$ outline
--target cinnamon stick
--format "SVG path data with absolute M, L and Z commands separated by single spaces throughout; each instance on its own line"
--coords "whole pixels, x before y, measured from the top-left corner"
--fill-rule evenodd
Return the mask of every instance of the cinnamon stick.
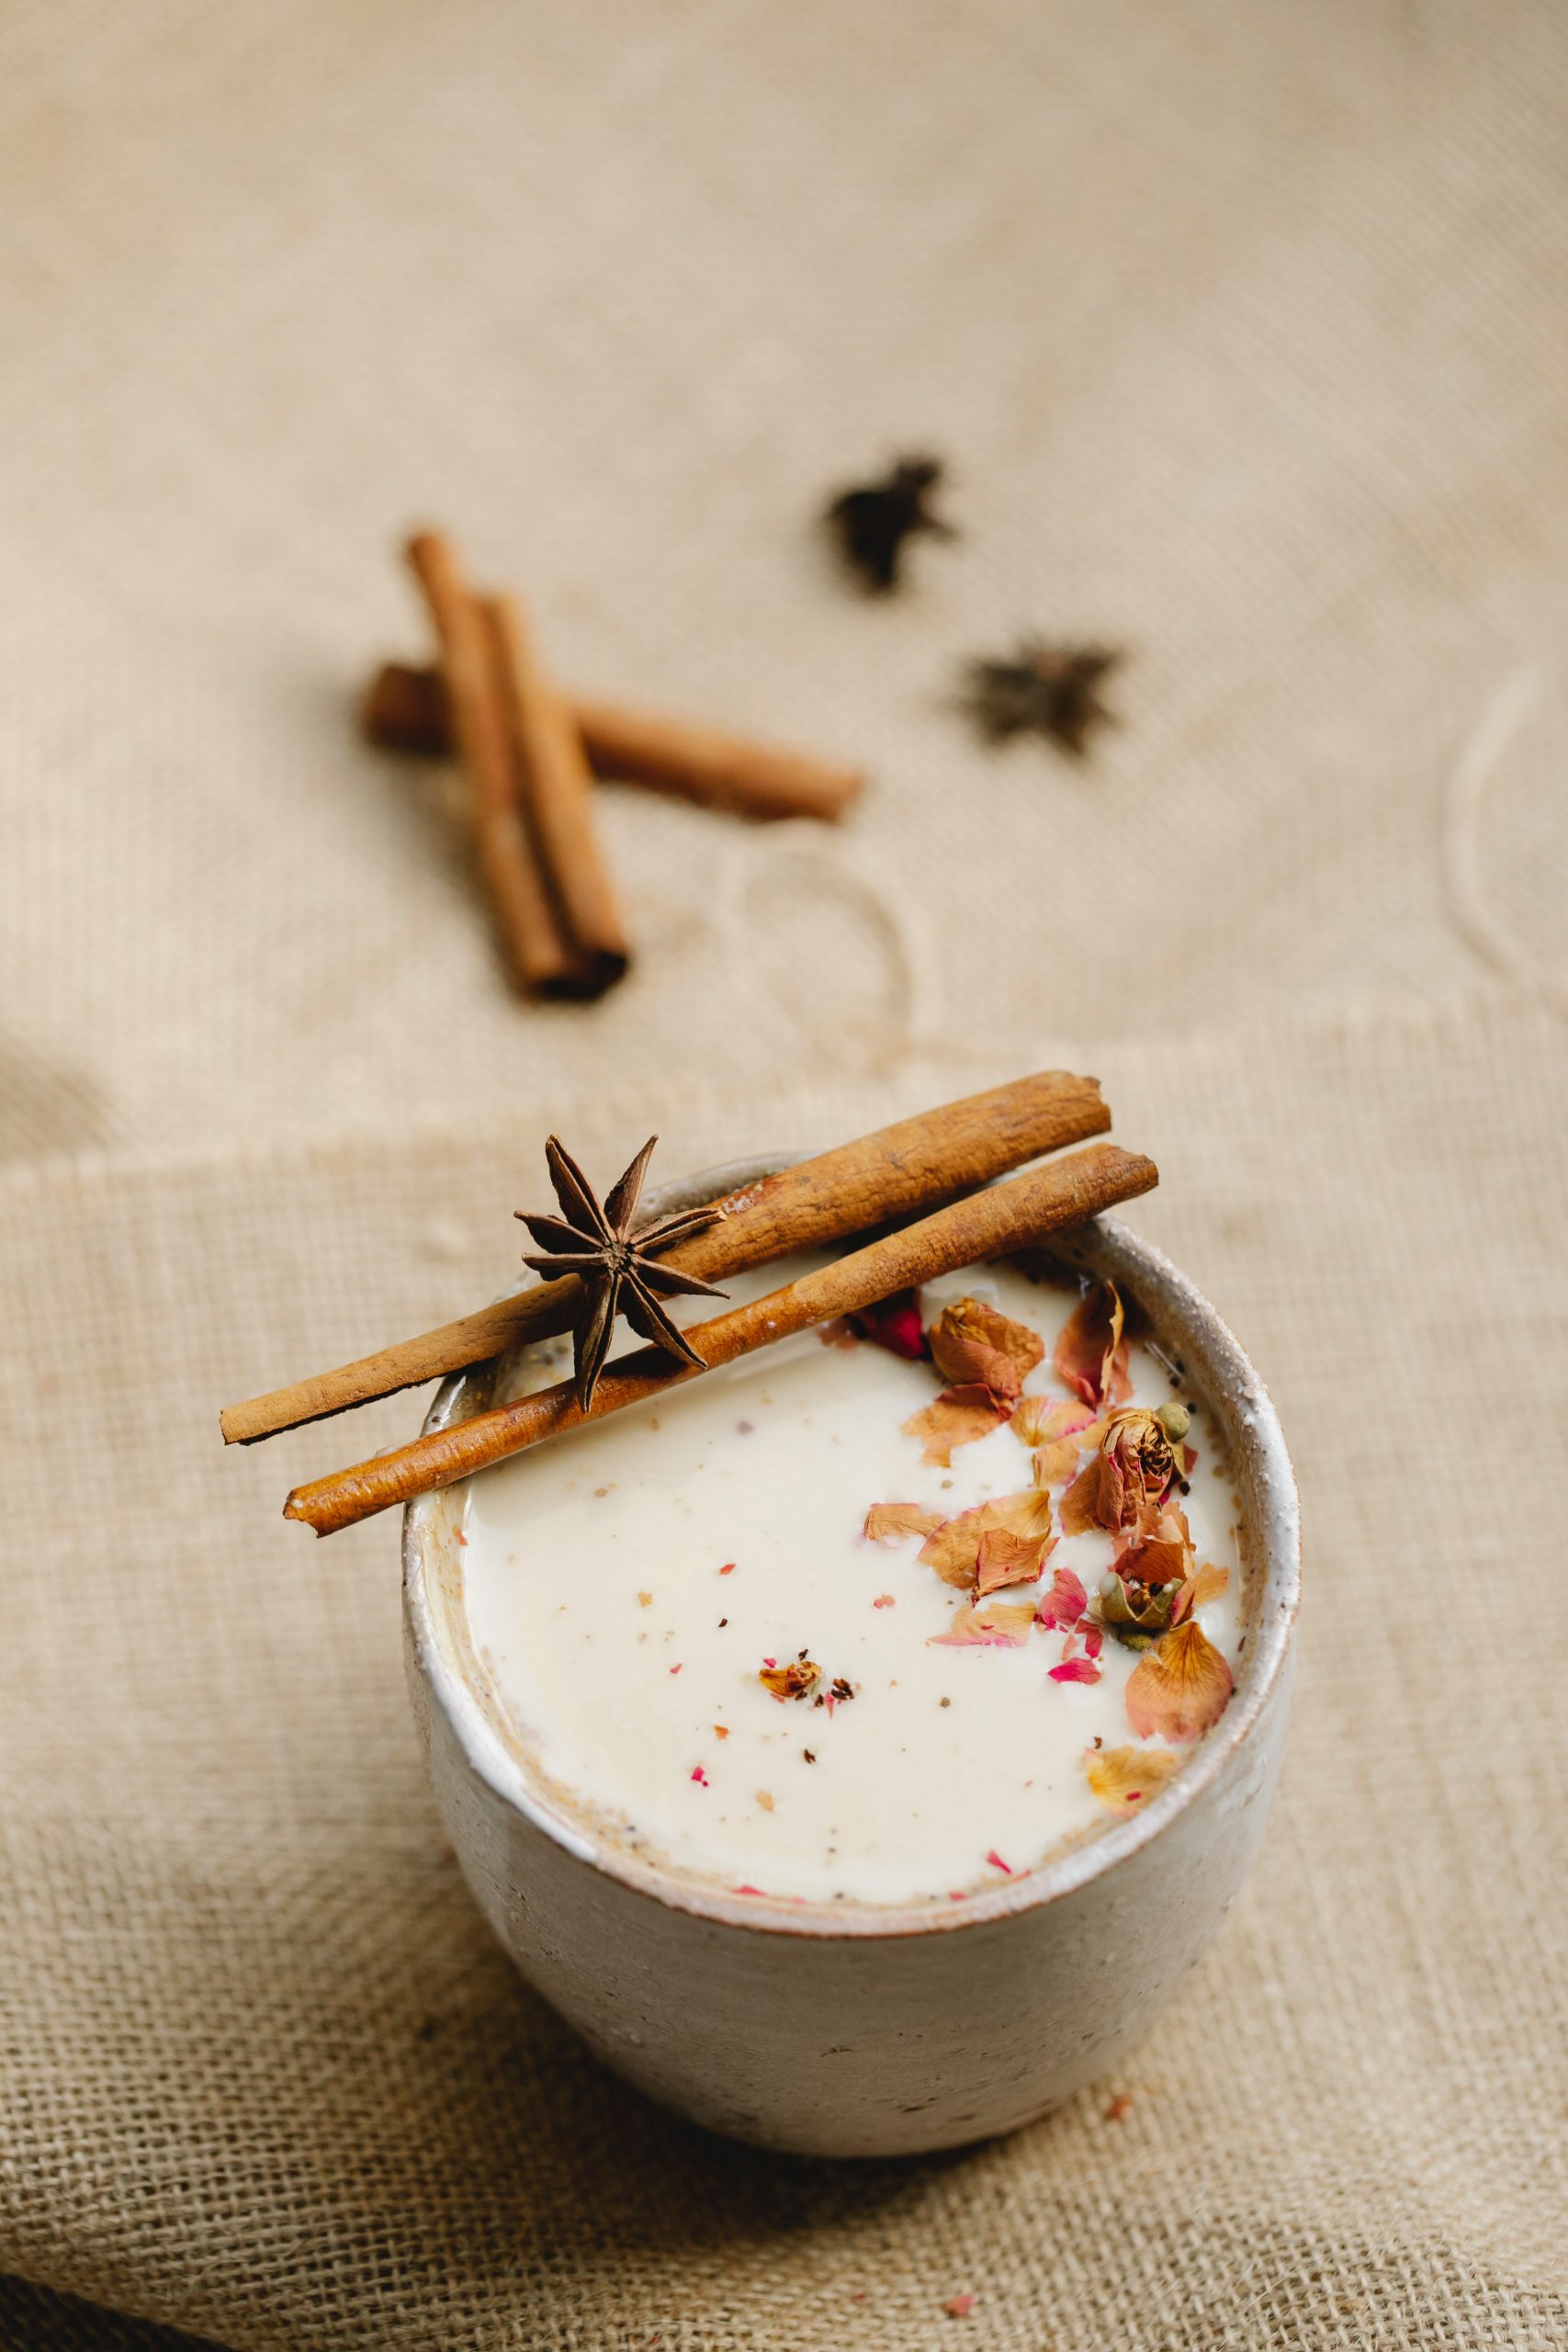
M 700 804 L 764 820 L 806 817 L 835 822 L 857 797 L 865 780 L 859 769 L 641 707 L 627 707 L 590 697 L 566 695 L 592 772 L 602 779 L 627 782 Z M 389 749 L 430 755 L 447 752 L 453 748 L 448 701 L 439 672 L 396 662 L 383 665 L 369 684 L 361 705 L 361 722 L 368 739 Z
M 669 1253 L 669 1263 L 705 1279 L 718 1279 L 801 1250 L 830 1244 L 874 1224 L 916 1214 L 1001 1176 L 1037 1156 L 1106 1132 L 1111 1120 L 1095 1079 L 1046 1070 L 942 1106 L 788 1168 L 722 1203 L 726 1215 L 713 1228 Z M 220 1418 L 225 1442 L 249 1443 L 487 1360 L 513 1345 L 565 1331 L 575 1318 L 581 1286 L 573 1277 L 536 1285 L 441 1327 L 327 1373 L 228 1408 Z
M 456 742 L 470 780 L 480 862 L 511 974 L 524 993 L 554 996 L 592 994 L 585 966 L 556 912 L 523 820 L 507 714 L 500 680 L 478 605 L 465 583 L 454 550 L 442 534 L 426 531 L 411 538 L 406 552 L 426 597 L 441 650 L 441 673 Z
M 602 854 L 593 810 L 592 778 L 577 725 L 538 662 L 521 606 L 513 596 L 500 594 L 483 600 L 482 611 L 499 675 L 526 819 L 565 927 L 586 967 L 592 994 L 601 993 L 625 974 L 629 956 L 620 912 Z
M 688 1335 L 704 1361 L 694 1368 L 652 1347 L 640 1349 L 607 1367 L 586 1412 L 578 1405 L 575 1383 L 570 1380 L 422 1436 L 412 1443 L 297 1488 L 288 1497 L 283 1514 L 325 1534 L 466 1477 L 551 1436 L 660 1396 L 694 1377 L 813 1326 L 862 1310 L 897 1291 L 1020 1249 L 1150 1189 L 1158 1180 L 1154 1162 L 1103 1143 L 964 1198 L 745 1306 L 690 1328 Z

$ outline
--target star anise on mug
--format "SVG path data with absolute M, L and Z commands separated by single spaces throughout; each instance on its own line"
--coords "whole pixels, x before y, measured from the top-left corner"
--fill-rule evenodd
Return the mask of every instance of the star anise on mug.
M 905 540 L 919 531 L 947 540 L 957 536 L 953 526 L 933 513 L 930 502 L 944 470 L 940 460 L 928 457 L 900 458 L 883 480 L 847 488 L 832 499 L 825 518 L 846 564 L 860 576 L 863 584 L 874 593 L 886 594 L 897 588 Z
M 714 1285 L 656 1261 L 660 1252 L 712 1226 L 723 1213 L 716 1206 L 695 1207 L 637 1227 L 636 1209 L 657 1136 L 649 1138 L 601 1204 L 577 1164 L 555 1136 L 545 1146 L 549 1174 L 562 1216 L 515 1213 L 545 1255 L 525 1255 L 524 1262 L 549 1281 L 576 1273 L 583 1284 L 581 1306 L 573 1326 L 574 1373 L 579 1406 L 585 1413 L 592 1401 L 618 1312 L 639 1335 L 695 1367 L 705 1361 L 660 1305 L 660 1298 L 680 1295 L 727 1295 Z
M 1026 730 L 1043 733 L 1077 758 L 1085 754 L 1090 731 L 1114 718 L 1100 697 L 1100 687 L 1123 657 L 1116 650 L 1090 647 L 1053 647 L 1037 639 L 1025 639 L 1012 659 L 976 659 L 966 664 L 964 707 L 985 739 L 998 743 Z

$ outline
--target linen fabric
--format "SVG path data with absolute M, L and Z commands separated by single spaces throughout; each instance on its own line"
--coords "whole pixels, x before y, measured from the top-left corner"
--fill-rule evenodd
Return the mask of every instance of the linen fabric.
M 67 0 L 0 16 L 0 2341 L 23 2352 L 275 2352 L 1000 2347 L 1009 2352 L 1539 2352 L 1563 2343 L 1563 1643 L 1553 1535 L 1568 1422 L 1564 1211 L 1568 437 L 1568 17 L 1550 0 L 1150 1 L 714 0 L 457 0 L 423 11 L 351 0 Z M 1276 1823 L 1235 1921 L 1126 2075 L 1010 2143 L 911 2165 L 800 2165 L 710 2143 L 607 2079 L 492 1950 L 438 1837 L 401 1698 L 393 1525 L 313 1544 L 276 1516 L 291 1482 L 411 1430 L 412 1398 L 240 1454 L 218 1445 L 218 1405 L 450 1317 L 508 1280 L 552 1125 L 605 1177 L 657 1126 L 661 1170 L 818 1140 L 1052 1062 L 1096 1069 L 1163 1186 L 1134 1212 L 1226 1311 L 1275 1391 L 1301 1471 L 1310 1549 L 1298 1719 Z M 351 713 L 370 666 L 424 645 L 397 542 L 419 522 L 450 526 L 480 579 L 519 588 L 564 680 L 865 762 L 865 800 L 842 827 L 760 827 L 608 786 L 602 816 L 637 958 L 600 1006 L 519 1006 L 500 978 L 455 770 L 368 750 Z M 965 663 L 1032 633 L 1126 649 L 1092 758 L 978 744 L 957 707 Z M 840 484 L 923 447 L 947 458 L 953 544 L 918 544 L 897 601 L 862 599 L 836 573 L 814 517 Z
M 964 2341 L 1016 2351 L 1462 2345 L 1543 2352 L 1563 2341 L 1565 1738 L 1553 1529 L 1568 1428 L 1568 1063 L 1562 1017 L 1524 999 L 1481 997 L 1465 1012 L 1255 1027 L 1168 1049 L 1114 1048 L 1100 1065 L 1125 1141 L 1158 1144 L 1163 1185 L 1130 1213 L 1199 1281 L 1255 1352 L 1299 1463 L 1309 1546 L 1298 1712 L 1276 1816 L 1247 1894 L 1175 2007 L 1124 2070 L 1015 2139 L 919 2163 L 817 2165 L 722 2145 L 616 2085 L 514 1976 L 467 1896 L 432 1814 L 400 1682 L 397 1522 L 384 1518 L 321 1544 L 276 1515 L 290 1482 L 412 1429 L 410 1397 L 245 1451 L 219 1444 L 220 1401 L 427 1323 L 499 1288 L 516 1248 L 510 1207 L 539 1193 L 542 1125 L 430 1130 L 400 1145 L 17 1169 L 0 1186 L 0 1317 L 8 1445 L 6 1638 L 0 1662 L 0 1984 L 4 1984 L 0 2262 L 27 2278 L 250 2352 L 300 2346 L 925 2346 L 973 2293 Z M 766 1112 L 708 1093 L 560 1112 L 592 1174 L 614 1174 L 658 1115 L 670 1172 L 759 1147 L 816 1145 L 998 1074 L 942 1062 L 882 1088 L 776 1090 Z

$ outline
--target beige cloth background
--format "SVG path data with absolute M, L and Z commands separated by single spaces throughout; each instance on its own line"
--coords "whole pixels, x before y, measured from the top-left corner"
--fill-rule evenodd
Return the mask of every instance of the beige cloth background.
M 1555 2347 L 1565 2340 L 1562 1622 L 1554 1526 L 1568 1423 L 1566 967 L 1568 19 L 1547 0 L 1219 3 L 806 0 L 410 7 L 66 4 L 0 17 L 0 1431 L 6 1499 L 0 1699 L 0 2342 L 152 2352 L 181 2330 L 243 2352 L 327 2346 L 921 2348 L 936 2337 L 1030 2352 Z M 1311 1566 L 1300 1714 L 1276 1826 L 1237 1918 L 1128 2075 L 1007 2144 L 907 2167 L 784 2165 L 704 2141 L 605 2079 L 493 1951 L 439 1844 L 401 1700 L 390 1529 L 311 1544 L 275 1515 L 290 1478 L 338 1457 L 325 1431 L 232 1458 L 214 1440 L 218 1401 L 447 1315 L 499 1286 L 548 1125 L 608 1170 L 658 1122 L 663 1166 L 856 1131 L 883 1114 L 1057 1058 L 1097 1069 L 1165 1184 L 1138 1212 L 1231 1315 L 1276 1390 L 1303 1474 Z M 417 636 L 393 542 L 428 514 L 530 594 L 564 674 L 864 756 L 875 786 L 848 827 L 750 830 L 623 791 L 604 802 L 642 959 L 600 1009 L 522 1010 L 500 989 L 446 776 L 372 756 L 345 720 L 364 667 Z M 956 662 L 1029 627 L 1129 643 L 1121 728 L 1082 773 L 1036 746 L 986 756 L 947 707 Z M 928 441 L 950 456 L 960 546 L 918 549 L 913 594 L 887 609 L 846 595 L 807 527 L 823 490 L 868 459 Z M 409 1427 L 396 1404 L 355 1430 L 369 1444 Z
M 1568 867 L 1562 825 L 1568 456 L 1568 25 L 1554 0 L 1261 0 L 966 1 L 448 0 L 441 8 L 302 0 L 64 0 L 0 20 L 0 523 L 11 579 L 0 650 L 6 918 L 0 937 L 0 1133 L 17 1149 L 365 1128 L 419 1102 L 458 1116 L 630 1068 L 730 1076 L 885 1063 L 904 1038 L 1142 1035 L 1156 1019 L 1461 986 L 1473 971 L 1443 827 L 1454 763 L 1483 738 L 1483 872 L 1510 959 L 1552 953 Z M 525 588 L 564 675 L 864 757 L 876 787 L 849 830 L 747 831 L 626 791 L 605 797 L 642 963 L 604 1007 L 521 1012 L 500 988 L 443 784 L 358 746 L 345 708 L 369 662 L 420 633 L 394 545 L 423 515 L 448 521 L 486 571 Z M 1122 728 L 1085 774 L 1038 747 L 987 755 L 947 707 L 958 662 L 1032 628 L 1126 643 Z M 960 546 L 920 548 L 914 594 L 889 609 L 849 600 L 807 525 L 827 487 L 906 443 L 948 455 Z

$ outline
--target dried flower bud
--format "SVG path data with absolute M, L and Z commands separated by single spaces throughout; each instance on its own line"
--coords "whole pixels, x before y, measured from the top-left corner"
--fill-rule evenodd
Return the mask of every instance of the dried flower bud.
M 1180 1583 L 1154 1587 L 1122 1577 L 1111 1570 L 1101 1578 L 1097 1600 L 1097 1614 L 1100 1623 L 1129 1648 L 1142 1651 L 1168 1629 Z

